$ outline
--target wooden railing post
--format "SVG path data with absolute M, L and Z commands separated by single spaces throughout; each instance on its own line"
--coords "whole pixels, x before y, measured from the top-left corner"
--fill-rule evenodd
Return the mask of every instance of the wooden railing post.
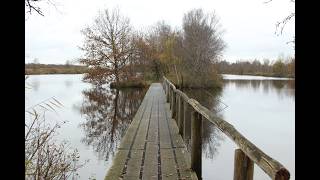
M 166 82 L 166 91 L 167 89 L 166 98 L 166 102 L 169 102 L 169 85 L 167 81 Z
M 169 97 L 170 95 L 169 99 L 170 97 L 169 103 L 170 101 L 169 105 L 170 103 L 170 108 L 172 111 L 172 99 L 173 89 L 170 85 L 169 87 Z
M 247 156 L 245 154 L 241 149 L 237 149 L 235 150 L 234 167 L 234 180 L 253 180 L 254 164 L 252 160 Z
M 178 126 L 178 116 L 179 108 L 178 110 L 179 106 L 179 95 L 176 91 L 175 96 L 175 110 L 174 114 L 175 112 L 174 117 L 176 121 Z
M 178 127 L 179 125 L 179 114 L 180 116 L 179 112 L 179 108 L 180 98 L 180 94 L 178 93 L 176 93 L 176 113 L 175 117 L 176 121 Z
M 195 171 L 197 175 L 198 179 L 203 179 L 201 178 L 202 174 L 202 130 L 202 115 L 200 114 L 196 111 L 194 111 L 193 113 L 192 111 L 191 124 L 191 169 Z
M 172 104 L 171 108 L 172 106 L 171 110 L 172 114 L 171 115 L 173 116 L 171 116 L 174 120 L 176 116 L 176 91 L 175 93 L 174 89 L 172 89 Z
M 178 110 L 179 108 L 178 115 L 179 113 L 178 118 L 179 118 L 178 123 L 179 121 L 178 126 L 179 132 L 182 137 L 183 137 L 184 131 L 183 133 L 184 129 L 184 103 L 185 103 L 183 98 L 180 94 L 179 99 L 179 106 Z
M 183 136 L 185 140 L 190 138 L 191 130 L 191 109 L 190 105 L 186 102 L 184 102 L 184 109 L 183 107 L 184 113 L 184 125 Z

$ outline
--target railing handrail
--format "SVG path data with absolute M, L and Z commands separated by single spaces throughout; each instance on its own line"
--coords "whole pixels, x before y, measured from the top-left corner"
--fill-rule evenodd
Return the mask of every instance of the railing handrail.
M 252 143 L 239 132 L 228 122 L 218 117 L 212 112 L 205 107 L 200 104 L 199 102 L 194 99 L 190 98 L 184 93 L 176 88 L 173 83 L 171 83 L 164 75 L 163 77 L 164 81 L 172 88 L 175 93 L 176 93 L 196 111 L 204 117 L 210 122 L 214 124 L 225 134 L 238 145 L 239 148 L 253 161 L 267 174 L 273 179 L 289 179 L 290 175 L 289 171 L 280 163 L 270 157 L 262 151 Z

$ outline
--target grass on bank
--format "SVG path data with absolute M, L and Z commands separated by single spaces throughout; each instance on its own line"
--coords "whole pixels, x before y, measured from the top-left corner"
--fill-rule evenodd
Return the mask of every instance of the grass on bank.
M 213 72 L 212 74 L 209 74 L 204 77 L 202 77 L 195 75 L 185 74 L 181 77 L 178 78 L 176 74 L 170 73 L 165 76 L 167 78 L 178 88 L 182 88 L 199 89 L 221 89 L 223 84 L 222 83 L 222 76 Z
M 31 75 L 50 74 L 82 74 L 87 72 L 88 70 L 89 69 L 85 66 L 75 65 L 64 65 L 46 64 L 25 64 L 25 74 L 27 75 Z

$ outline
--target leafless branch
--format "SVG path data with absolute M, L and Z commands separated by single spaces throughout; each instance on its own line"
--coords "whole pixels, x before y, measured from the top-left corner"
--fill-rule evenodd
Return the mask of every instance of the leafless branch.
M 33 3 L 38 2 L 40 1 L 38 0 L 25 0 L 25 4 L 26 6 L 29 10 L 26 12 L 31 14 L 33 12 L 31 11 L 36 11 L 39 15 L 44 16 L 43 12 L 41 11 L 40 7 L 38 7 Z
M 293 13 L 292 13 L 286 17 L 281 21 L 276 23 L 276 30 L 275 34 L 277 32 L 278 28 L 281 28 L 280 33 L 281 35 L 285 26 L 295 15 L 294 11 Z

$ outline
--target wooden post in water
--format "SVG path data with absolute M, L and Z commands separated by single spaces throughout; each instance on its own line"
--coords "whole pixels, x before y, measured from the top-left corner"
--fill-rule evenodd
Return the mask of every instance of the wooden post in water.
M 202 130 L 202 115 L 200 114 L 196 111 L 194 111 L 193 113 L 192 111 L 191 122 L 191 169 L 195 171 L 197 175 L 198 179 L 203 179 L 201 178 L 202 174 Z
M 178 112 L 179 116 L 178 116 L 179 118 L 178 123 L 179 121 L 178 126 L 179 132 L 182 137 L 183 137 L 184 131 L 183 133 L 184 129 L 184 116 L 183 118 L 184 114 L 184 102 L 185 104 L 183 97 L 181 96 L 179 96 L 179 109 L 178 107 L 179 111 Z
M 254 164 L 252 160 L 240 149 L 236 149 L 235 151 L 234 168 L 234 180 L 253 180 Z
M 185 140 L 190 138 L 191 130 L 191 112 L 192 110 L 190 106 L 187 102 L 184 102 L 184 109 L 183 107 L 184 113 L 184 123 L 183 128 L 184 128 L 183 132 L 183 136 Z

